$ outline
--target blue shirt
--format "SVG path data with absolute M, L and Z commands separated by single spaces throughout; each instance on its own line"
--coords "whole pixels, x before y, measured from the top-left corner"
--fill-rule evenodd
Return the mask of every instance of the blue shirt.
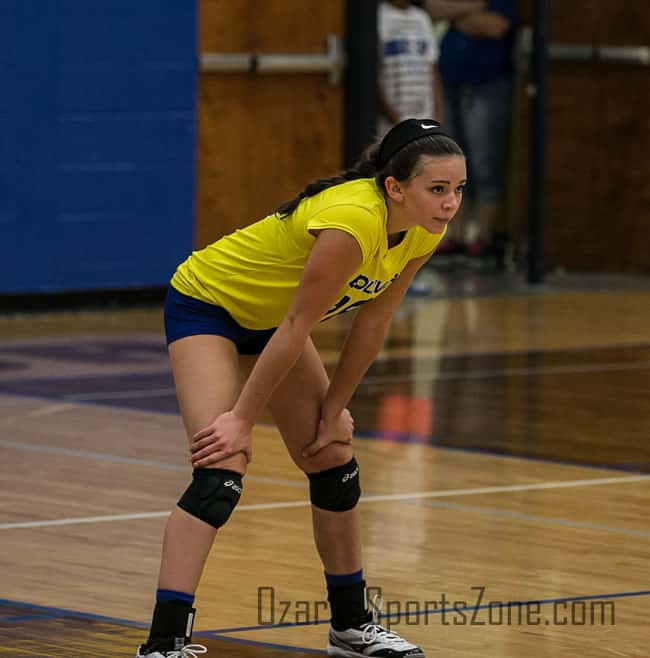
M 487 11 L 498 13 L 510 20 L 511 24 L 510 28 L 503 37 L 496 39 L 468 36 L 451 26 L 442 39 L 438 67 L 442 81 L 447 84 L 474 84 L 492 81 L 512 73 L 513 66 L 512 55 L 515 34 L 516 10 L 515 0 L 488 0 Z

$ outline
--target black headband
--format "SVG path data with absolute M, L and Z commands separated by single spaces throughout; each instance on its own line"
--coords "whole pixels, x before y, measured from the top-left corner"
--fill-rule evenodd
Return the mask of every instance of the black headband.
M 394 155 L 405 146 L 415 140 L 428 135 L 440 135 L 448 137 L 442 130 L 440 125 L 437 121 L 430 119 L 415 119 L 407 119 L 393 126 L 384 137 L 381 142 L 377 156 L 377 163 L 379 169 L 383 168 Z

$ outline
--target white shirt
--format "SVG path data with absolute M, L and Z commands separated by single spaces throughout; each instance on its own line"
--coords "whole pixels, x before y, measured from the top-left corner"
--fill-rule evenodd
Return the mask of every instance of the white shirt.
M 378 7 L 378 38 L 379 52 L 378 69 L 379 83 L 389 104 L 398 114 L 400 120 L 407 118 L 433 118 L 434 108 L 432 68 L 438 57 L 438 46 L 431 21 L 426 11 L 414 6 L 401 9 L 383 0 Z M 378 132 L 381 137 L 391 126 L 385 116 L 379 116 Z

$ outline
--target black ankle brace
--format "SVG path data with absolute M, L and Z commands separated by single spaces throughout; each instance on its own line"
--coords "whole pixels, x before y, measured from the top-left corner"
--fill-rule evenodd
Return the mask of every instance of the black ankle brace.
M 365 581 L 363 580 L 353 584 L 341 586 L 328 586 L 328 599 L 330 604 L 331 614 L 331 623 L 333 628 L 338 631 L 359 627 L 363 624 L 368 622 L 371 618 L 366 608 Z
M 175 602 L 157 602 L 154 609 L 150 633 L 146 646 L 149 651 L 168 651 L 177 650 L 190 643 L 191 639 L 194 617 L 196 610 L 186 603 Z

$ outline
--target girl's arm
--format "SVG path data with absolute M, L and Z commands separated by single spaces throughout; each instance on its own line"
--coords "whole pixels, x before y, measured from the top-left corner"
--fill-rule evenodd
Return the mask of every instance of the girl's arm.
M 511 20 L 498 12 L 488 11 L 482 11 L 465 16 L 454 22 L 454 27 L 468 36 L 492 39 L 500 39 L 507 33 L 511 26 Z
M 443 88 L 437 65 L 433 63 L 432 70 L 432 80 L 434 104 L 434 116 L 432 117 L 440 123 L 444 125 L 444 111 Z
M 351 235 L 336 229 L 329 229 L 321 232 L 317 238 L 305 267 L 297 290 L 286 316 L 260 356 L 232 411 L 253 424 L 275 389 L 298 359 L 302 352 L 313 327 L 336 301 L 342 289 L 361 264 L 361 251 L 357 242 Z
M 405 294 L 415 274 L 430 257 L 430 253 L 409 262 L 400 275 L 384 292 L 372 301 L 360 307 L 358 311 L 340 356 L 326 396 L 322 404 L 321 413 L 322 424 L 317 439 L 304 450 L 304 457 L 312 456 L 326 445 L 337 440 L 335 428 L 336 421 L 345 409 L 361 380 L 383 345 L 385 337 L 394 313 Z
M 379 111 L 391 125 L 399 122 L 401 117 L 389 102 L 385 92 L 383 84 L 379 81 L 378 86 L 378 107 Z
M 362 259 L 361 250 L 357 242 L 351 235 L 336 229 L 328 229 L 320 232 L 314 244 L 302 274 L 298 288 L 286 316 L 260 355 L 232 410 L 221 415 L 212 423 L 195 435 L 191 449 L 193 467 L 202 467 L 216 462 L 238 452 L 244 452 L 250 459 L 250 436 L 253 425 L 275 389 L 299 358 L 312 328 L 335 302 L 349 279 L 360 266 Z
M 472 13 L 485 10 L 487 3 L 485 0 L 425 0 L 423 7 L 434 21 L 443 20 L 454 20 Z

